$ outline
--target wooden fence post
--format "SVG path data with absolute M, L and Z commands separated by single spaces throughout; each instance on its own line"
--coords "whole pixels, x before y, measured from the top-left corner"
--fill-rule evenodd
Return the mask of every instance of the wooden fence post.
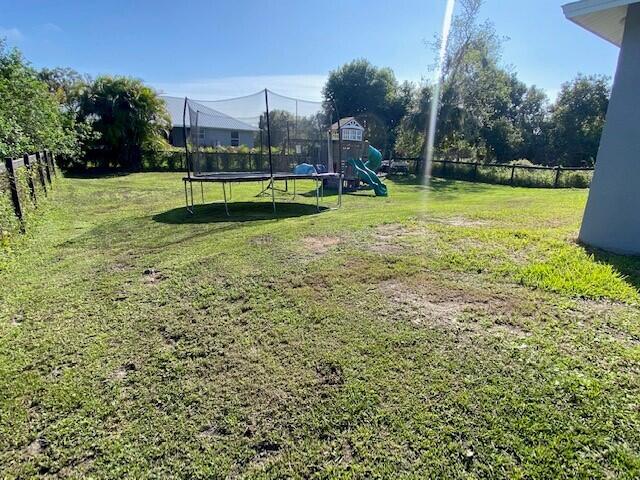
M 19 195 L 19 186 L 12 158 L 7 157 L 5 160 L 5 164 L 8 176 L 12 201 L 14 208 L 15 214 L 18 219 L 20 223 L 20 230 L 24 233 L 24 225 L 23 221 L 24 217 Z
M 513 165 L 511 169 L 510 185 L 512 186 L 514 185 L 514 181 L 516 165 Z
M 54 177 L 57 177 L 56 167 L 54 154 L 50 151 L 46 150 L 48 151 L 46 151 L 48 160 L 49 160 L 51 172 L 52 172 Z
M 560 174 L 561 170 L 561 166 L 557 166 L 556 169 L 556 173 L 554 183 L 554 188 L 558 188 Z
M 28 154 L 24 154 L 23 156 L 25 167 L 27 171 L 27 181 L 30 192 L 30 195 L 35 206 L 37 207 L 37 201 L 35 185 L 33 179 L 33 173 L 32 168 Z
M 40 152 L 36 152 L 36 163 L 40 180 L 41 185 L 43 188 L 46 197 L 48 195 L 46 183 L 45 174 L 43 168 L 42 161 L 40 156 Z
M 477 181 L 478 171 L 478 163 L 477 160 L 474 166 L 474 170 L 473 177 L 474 181 Z
M 45 150 L 42 154 L 44 158 L 44 165 L 46 174 L 46 178 L 50 186 L 52 183 L 51 172 L 50 170 L 48 156 L 46 151 Z

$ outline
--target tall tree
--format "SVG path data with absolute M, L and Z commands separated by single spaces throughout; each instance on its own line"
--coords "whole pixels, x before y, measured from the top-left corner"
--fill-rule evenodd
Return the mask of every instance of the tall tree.
M 531 86 L 526 91 L 521 100 L 515 121 L 521 132 L 522 138 L 522 146 L 518 156 L 521 158 L 528 159 L 534 163 L 545 164 L 548 162 L 548 157 L 550 134 L 550 125 L 548 117 L 549 107 L 549 101 L 545 92 L 535 86 Z
M 595 162 L 608 106 L 610 91 L 609 79 L 604 76 L 590 76 L 578 75 L 575 79 L 562 85 L 560 93 L 551 113 L 552 133 L 552 143 L 556 159 L 555 163 L 567 166 L 593 165 Z
M 43 68 L 38 73 L 38 78 L 47 84 L 50 92 L 58 97 L 61 103 L 68 108 L 75 110 L 77 109 L 77 101 L 80 90 L 85 86 L 91 83 L 90 76 L 81 74 L 71 68 L 63 67 L 56 67 L 54 68 Z
M 55 96 L 60 104 L 63 116 L 64 129 L 74 132 L 76 141 L 73 148 L 58 158 L 58 164 L 64 169 L 82 169 L 86 167 L 85 157 L 90 146 L 99 136 L 92 128 L 91 123 L 87 119 L 81 120 L 79 116 L 79 101 L 81 93 L 85 90 L 92 81 L 90 76 L 81 74 L 71 68 L 61 67 L 44 68 L 37 72 L 38 78 L 46 84 L 51 94 Z
M 426 129 L 429 115 L 429 110 L 432 97 L 432 89 L 430 85 L 423 85 L 420 89 L 412 94 L 407 108 L 407 112 L 403 118 L 397 130 L 396 142 L 394 146 L 395 152 L 401 156 L 410 157 L 418 157 L 423 154 L 425 140 L 424 133 Z
M 528 142 L 538 142 L 545 130 L 546 98 L 537 88 L 530 89 L 518 79 L 515 73 L 502 66 L 500 53 L 502 41 L 489 21 L 481 22 L 478 17 L 483 0 L 462 0 L 454 20 L 441 71 L 442 91 L 437 118 L 436 147 L 439 154 L 458 158 L 469 157 L 505 162 L 530 153 L 543 157 L 538 148 L 529 148 Z M 413 102 L 398 134 L 397 150 L 414 153 L 422 150 L 433 89 L 428 85 L 420 90 L 421 98 Z M 440 38 L 431 44 L 435 51 L 439 50 Z
M 342 66 L 336 70 L 331 72 L 323 89 L 324 102 L 327 110 L 331 110 L 334 102 L 342 117 L 354 116 L 367 123 L 369 138 L 372 143 L 383 149 L 392 145 L 395 140 L 395 133 L 406 111 L 411 99 L 412 87 L 409 83 L 399 84 L 392 70 L 388 68 L 378 68 L 365 59 L 357 59 Z
M 102 152 L 103 166 L 118 167 L 127 169 L 138 170 L 142 168 L 142 152 L 144 148 L 153 148 L 163 143 L 171 124 L 164 103 L 154 90 L 135 78 L 102 76 L 86 87 L 79 97 L 79 109 L 80 119 L 89 121 L 100 137 L 93 146 Z
M 458 12 L 454 18 L 451 32 L 440 71 L 442 86 L 436 125 L 436 147 L 442 152 L 458 156 L 487 151 L 487 141 L 505 139 L 513 136 L 509 125 L 501 117 L 507 113 L 510 101 L 512 77 L 499 66 L 501 40 L 491 23 L 478 21 L 482 0 L 462 0 L 458 5 Z M 405 140 L 412 138 L 422 144 L 418 131 L 424 136 L 429 126 L 425 124 L 431 104 L 433 87 L 428 84 L 420 93 L 422 98 L 413 104 L 414 110 L 403 123 L 400 136 L 402 143 L 397 146 L 407 149 Z M 441 39 L 437 37 L 431 45 L 438 57 Z M 489 150 L 497 151 L 497 145 L 490 146 Z M 417 150 L 416 145 L 408 150 Z M 493 125 L 497 131 L 491 131 Z

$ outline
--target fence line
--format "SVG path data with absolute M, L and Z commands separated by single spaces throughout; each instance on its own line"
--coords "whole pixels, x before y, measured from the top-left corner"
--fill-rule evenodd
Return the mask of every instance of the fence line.
M 590 177 L 594 169 L 589 167 L 572 167 L 489 163 L 485 164 L 469 161 L 437 160 L 433 161 L 432 176 L 446 178 L 455 178 L 472 181 L 510 185 L 533 186 L 558 188 L 565 187 L 589 187 Z M 265 154 L 250 152 L 202 152 L 200 159 L 204 167 L 212 171 L 241 171 L 253 168 L 258 168 L 266 162 Z M 151 170 L 180 170 L 184 168 L 184 152 L 168 150 L 164 151 L 143 151 L 143 168 Z M 396 157 L 390 161 L 389 170 L 394 171 L 394 162 L 409 162 L 408 173 L 419 175 L 422 171 L 424 159 L 420 157 Z M 276 163 L 287 169 L 300 161 L 313 164 L 313 158 L 303 156 L 275 154 Z
M 571 167 L 555 166 L 553 167 L 538 165 L 499 164 L 495 163 L 484 164 L 476 162 L 445 160 L 433 160 L 433 166 L 437 165 L 442 166 L 440 170 L 434 169 L 434 176 L 447 177 L 447 166 L 450 165 L 454 168 L 461 166 L 470 168 L 471 172 L 470 178 L 477 181 L 479 168 L 497 169 L 508 170 L 508 175 L 509 179 L 506 183 L 512 186 L 516 184 L 516 173 L 518 170 L 543 172 L 549 172 L 554 175 L 553 182 L 553 188 L 558 188 L 560 185 L 560 179 L 563 172 L 585 172 L 592 173 L 595 169 L 591 167 Z M 412 170 L 414 174 L 418 175 L 422 172 L 424 159 L 420 157 L 396 157 L 391 162 L 390 168 L 393 168 L 393 162 L 411 162 L 416 164 Z M 453 171 L 448 174 L 455 176 Z
M 33 154 L 26 154 L 18 158 L 6 157 L 3 163 L 0 163 L 0 174 L 4 174 L 7 178 L 8 182 L 9 192 L 15 216 L 19 222 L 21 231 L 25 232 L 25 218 L 26 206 L 21 191 L 22 187 L 19 178 L 21 169 L 24 169 L 26 174 L 26 185 L 28 189 L 29 197 L 36 209 L 38 205 L 38 196 L 36 184 L 39 184 L 46 197 L 48 194 L 48 190 L 52 185 L 52 177 L 57 177 L 55 158 L 52 152 L 48 151 L 44 151 Z

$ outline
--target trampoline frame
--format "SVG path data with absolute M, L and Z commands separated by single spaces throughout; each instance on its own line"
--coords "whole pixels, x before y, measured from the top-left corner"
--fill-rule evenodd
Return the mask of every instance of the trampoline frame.
M 262 182 L 267 181 L 271 182 L 272 198 L 272 203 L 274 214 L 276 213 L 275 186 L 274 182 L 279 180 L 284 181 L 293 180 L 293 199 L 295 199 L 296 193 L 296 180 L 315 180 L 315 188 L 316 208 L 319 213 L 320 209 L 320 198 L 324 199 L 324 180 L 331 178 L 338 178 L 338 196 L 337 205 L 333 208 L 340 208 L 342 204 L 342 183 L 343 175 L 338 173 L 310 174 L 278 173 L 273 174 L 256 172 L 221 172 L 217 173 L 212 173 L 195 176 L 190 175 L 183 177 L 185 196 L 186 209 L 190 214 L 194 214 L 195 202 L 193 191 L 193 183 L 200 183 L 201 189 L 202 202 L 204 205 L 204 183 L 222 183 L 224 207 L 226 216 L 231 216 L 229 210 L 228 204 L 231 199 L 231 183 Z M 229 184 L 229 198 L 227 198 L 226 184 Z

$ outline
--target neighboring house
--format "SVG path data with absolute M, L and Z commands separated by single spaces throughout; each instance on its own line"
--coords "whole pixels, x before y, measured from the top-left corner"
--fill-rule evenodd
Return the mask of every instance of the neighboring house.
M 353 117 L 341 118 L 339 122 L 342 135 L 342 140 L 351 141 L 357 141 L 359 142 L 363 140 L 364 132 L 364 127 Z M 338 140 L 338 121 L 331 126 L 332 139 Z
M 192 100 L 188 100 L 190 109 L 198 112 L 198 142 L 200 146 L 214 147 L 219 146 L 239 146 L 243 145 L 253 148 L 260 129 Z M 160 96 L 165 101 L 171 120 L 172 127 L 169 137 L 170 144 L 179 147 L 184 147 L 183 119 L 184 105 L 184 98 Z M 187 137 L 190 133 L 190 115 L 188 107 L 186 114 Z

